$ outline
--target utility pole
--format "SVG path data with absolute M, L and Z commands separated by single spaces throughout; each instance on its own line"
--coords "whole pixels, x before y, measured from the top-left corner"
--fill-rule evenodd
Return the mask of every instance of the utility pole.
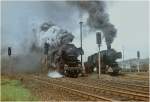
M 124 69 L 125 68 L 124 57 L 124 46 L 122 46 L 123 53 L 122 62 L 122 68 Z
M 80 22 L 80 42 L 81 46 L 80 44 L 81 48 L 82 50 L 82 26 L 83 22 L 81 20 Z M 82 57 L 83 57 L 81 52 L 81 65 L 83 68 L 82 61 Z
M 98 56 L 99 61 L 98 59 L 99 63 L 99 77 L 100 79 L 101 69 L 101 65 L 100 52 L 100 45 L 98 45 L 99 49 Z
M 101 39 L 101 33 L 99 32 L 97 32 L 96 35 L 97 42 L 99 50 L 98 53 L 98 61 L 99 65 L 98 63 L 99 67 L 98 74 L 98 78 L 100 78 L 101 70 L 101 64 L 100 51 Z

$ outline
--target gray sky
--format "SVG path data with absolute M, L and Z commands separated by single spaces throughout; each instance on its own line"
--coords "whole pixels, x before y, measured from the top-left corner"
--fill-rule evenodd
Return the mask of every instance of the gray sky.
M 74 34 L 76 38 L 74 39 L 74 43 L 78 46 L 80 45 L 79 36 L 79 29 L 80 13 L 81 13 L 78 8 L 71 6 L 67 5 L 63 2 L 2 2 L 2 43 L 6 46 L 10 45 L 15 47 L 19 47 L 24 39 L 30 37 L 30 33 L 31 27 L 32 22 L 37 22 L 37 23 L 44 20 L 50 20 L 61 27 L 62 28 L 66 29 Z M 138 49 L 141 53 L 141 57 L 144 58 L 148 57 L 148 36 L 148 29 L 149 31 L 148 22 L 148 1 L 122 1 L 111 2 L 111 4 L 108 0 L 108 5 L 107 9 L 110 16 L 110 20 L 112 24 L 114 24 L 118 31 L 117 36 L 112 44 L 112 47 L 118 51 L 122 51 L 122 47 L 124 47 L 125 51 L 125 59 L 134 58 L 136 57 L 136 52 Z M 83 47 L 85 52 L 84 59 L 86 59 L 88 55 L 95 53 L 98 49 L 96 43 L 95 32 L 88 32 L 86 24 L 84 24 L 83 30 L 84 36 L 83 43 Z M 102 44 L 101 49 L 106 49 L 106 45 L 104 39 Z M 82 21 L 86 22 L 86 17 L 88 16 L 84 16 Z
M 111 7 L 109 11 L 110 13 L 110 19 L 115 26 L 117 27 L 118 31 L 118 35 L 116 39 L 113 44 L 113 45 L 119 49 L 122 46 L 124 46 L 126 58 L 131 58 L 136 56 L 136 52 L 138 49 L 141 53 L 141 57 L 148 57 L 148 52 L 149 30 L 149 14 L 148 9 L 149 11 L 148 4 L 148 0 L 147 2 L 137 1 L 127 1 L 125 2 L 117 2 Z
M 108 3 L 108 11 L 110 16 L 110 20 L 112 24 L 114 24 L 117 29 L 117 36 L 111 46 L 119 51 L 122 51 L 123 47 L 125 51 L 125 59 L 134 58 L 136 58 L 138 49 L 141 53 L 141 58 L 143 58 L 148 57 L 149 53 L 148 54 L 149 42 L 149 27 L 148 22 L 149 18 L 148 11 L 148 1 L 122 1 L 118 1 L 114 2 Z M 95 44 L 95 35 L 89 35 L 85 40 L 84 47 L 85 45 L 88 53 L 95 52 L 96 48 L 98 50 L 97 46 Z M 104 40 L 103 41 L 101 49 L 106 49 L 106 46 Z

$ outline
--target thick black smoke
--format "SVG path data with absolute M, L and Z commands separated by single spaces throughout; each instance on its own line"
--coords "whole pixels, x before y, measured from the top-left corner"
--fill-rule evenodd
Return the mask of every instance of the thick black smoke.
M 70 3 L 77 6 L 78 7 L 83 11 L 87 12 L 89 17 L 88 16 L 87 23 L 88 24 L 90 28 L 97 30 L 101 30 L 103 32 L 107 46 L 109 49 L 111 46 L 111 44 L 116 36 L 117 31 L 113 24 L 111 24 L 109 20 L 109 16 L 106 10 L 106 3 L 103 1 L 79 1 L 75 2 L 68 2 Z

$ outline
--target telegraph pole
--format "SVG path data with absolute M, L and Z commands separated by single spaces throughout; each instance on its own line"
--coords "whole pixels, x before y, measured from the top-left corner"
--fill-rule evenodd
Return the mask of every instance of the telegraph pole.
M 81 46 L 80 44 L 81 48 L 82 50 L 82 26 L 83 22 L 81 20 L 80 22 L 80 42 Z M 81 52 L 81 65 L 83 68 L 82 61 L 82 57 L 83 57 Z
M 99 63 L 99 77 L 100 79 L 101 69 L 101 65 L 100 52 L 100 44 L 98 45 L 99 49 L 98 56 L 99 54 L 98 58 L 99 60 L 98 59 Z
M 98 74 L 98 78 L 100 78 L 101 70 L 101 64 L 100 51 L 101 39 L 101 33 L 99 32 L 97 32 L 96 35 L 97 42 L 99 50 L 98 53 L 98 61 L 99 65 L 98 63 L 99 67 Z
M 123 55 L 122 60 L 122 68 L 125 69 L 124 56 L 124 46 L 122 46 L 123 53 L 122 51 Z

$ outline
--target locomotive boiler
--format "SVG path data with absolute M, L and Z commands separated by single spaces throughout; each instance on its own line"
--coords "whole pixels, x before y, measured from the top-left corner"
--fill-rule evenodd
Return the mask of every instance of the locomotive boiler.
M 101 60 L 101 73 L 105 74 L 106 73 L 111 73 L 113 75 L 117 75 L 121 69 L 120 67 L 119 69 L 118 63 L 115 61 L 118 59 L 122 57 L 122 56 L 121 52 L 118 52 L 111 48 L 110 49 L 104 50 L 100 52 Z M 98 70 L 98 53 L 96 53 L 92 55 L 88 57 L 88 58 L 87 62 L 84 63 L 85 67 L 85 69 L 86 73 L 90 73 L 94 72 L 94 68 L 96 67 L 98 73 L 99 68 Z
M 51 53 L 49 53 L 49 67 L 52 68 L 52 67 L 55 68 L 56 68 L 56 69 L 60 74 L 70 77 L 78 77 L 78 76 L 81 72 L 82 70 L 81 63 L 78 59 L 78 56 L 82 54 L 83 54 L 83 50 L 81 48 L 77 48 L 74 44 L 65 44 L 58 49 L 54 51 L 51 51 Z

